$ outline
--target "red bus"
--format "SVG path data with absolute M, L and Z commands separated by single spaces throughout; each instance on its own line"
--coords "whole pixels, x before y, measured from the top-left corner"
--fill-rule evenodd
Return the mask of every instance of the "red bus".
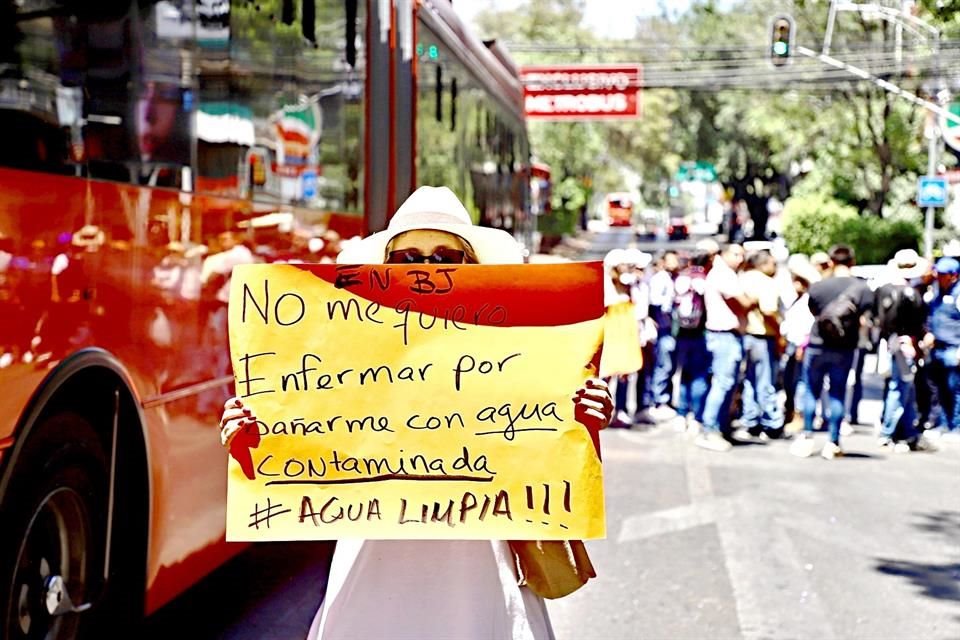
M 226 290 L 233 265 L 251 262 L 332 260 L 341 238 L 383 229 L 397 204 L 419 184 L 446 184 L 456 191 L 478 223 L 509 229 L 524 244 L 531 240 L 529 152 L 519 79 L 504 52 L 479 41 L 460 23 L 447 0 L 234 0 L 0 0 L 0 326 L 0 639 L 109 637 L 106 632 L 159 608 L 245 547 L 224 542 L 226 458 L 217 436 L 219 413 L 234 384 L 226 344 Z
M 609 193 L 605 200 L 607 220 L 610 226 L 629 226 L 632 224 L 633 212 L 633 202 L 630 194 L 624 193 Z

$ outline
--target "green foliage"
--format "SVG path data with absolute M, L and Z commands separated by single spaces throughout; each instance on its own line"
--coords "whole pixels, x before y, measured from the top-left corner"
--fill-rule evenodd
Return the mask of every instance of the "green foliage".
M 833 200 L 821 194 L 811 194 L 806 196 L 794 196 L 786 201 L 783 214 L 784 218 L 784 236 L 791 251 L 795 253 L 803 253 L 809 255 L 817 251 L 825 251 L 835 243 L 834 239 L 839 235 L 839 229 L 844 222 L 858 217 L 856 209 Z
M 574 232 L 581 210 L 587 203 L 589 196 L 589 190 L 579 181 L 571 177 L 567 177 L 561 181 L 554 187 L 551 198 L 551 214 L 539 217 L 538 230 L 545 236 L 560 236 Z
M 793 196 L 785 203 L 784 216 L 784 235 L 791 252 L 809 254 L 818 251 L 827 251 L 832 245 L 840 243 L 853 247 L 860 264 L 884 264 L 898 249 L 918 247 L 922 231 L 919 221 L 891 218 L 882 218 L 870 215 L 860 215 L 855 208 L 837 201 L 821 193 Z

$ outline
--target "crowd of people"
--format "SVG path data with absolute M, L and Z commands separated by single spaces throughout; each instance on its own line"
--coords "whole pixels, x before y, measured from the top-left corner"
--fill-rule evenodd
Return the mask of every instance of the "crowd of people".
M 882 414 L 874 426 L 880 447 L 899 453 L 937 449 L 936 441 L 960 440 L 960 263 L 953 252 L 931 263 L 911 249 L 900 250 L 888 264 L 865 275 L 857 269 L 854 248 L 841 245 L 810 256 L 789 253 L 783 244 L 759 242 L 721 246 L 706 238 L 689 255 L 667 250 L 655 256 L 635 249 L 613 249 L 603 261 L 608 274 L 605 299 L 607 306 L 631 304 L 637 319 L 636 344 L 615 346 L 642 351 L 642 366 L 636 372 L 611 374 L 609 382 L 615 386 L 615 427 L 668 423 L 687 433 L 697 446 L 716 452 L 727 452 L 737 440 L 791 438 L 790 452 L 796 456 L 832 459 L 844 455 L 840 439 L 860 423 L 864 362 L 875 353 L 879 371 L 886 371 Z M 826 441 L 819 445 L 813 436 L 819 428 L 829 432 Z M 635 400 L 628 403 L 629 389 L 635 389 Z

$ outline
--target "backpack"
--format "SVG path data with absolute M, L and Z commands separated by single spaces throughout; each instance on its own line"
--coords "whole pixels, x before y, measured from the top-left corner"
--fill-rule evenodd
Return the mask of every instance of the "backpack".
M 701 269 L 691 269 L 680 274 L 675 281 L 675 295 L 673 311 L 673 317 L 674 327 L 679 330 L 698 330 L 703 328 L 705 321 L 705 305 L 704 301 L 705 277 Z
M 857 340 L 859 336 L 859 307 L 848 289 L 832 300 L 824 307 L 816 320 L 819 334 L 825 345 L 830 346 L 839 346 Z
M 883 336 L 917 332 L 922 325 L 926 315 L 926 309 L 922 298 L 915 288 L 908 285 L 886 285 L 878 288 L 876 305 L 877 313 L 877 324 Z

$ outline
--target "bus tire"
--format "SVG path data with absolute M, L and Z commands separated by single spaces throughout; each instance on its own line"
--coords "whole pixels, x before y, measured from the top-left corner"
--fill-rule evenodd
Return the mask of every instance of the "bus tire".
M 34 429 L 19 458 L 0 517 L 0 604 L 3 608 L 0 637 L 10 640 L 41 638 L 69 639 L 95 637 L 97 621 L 108 623 L 107 612 L 97 606 L 96 597 L 104 591 L 102 574 L 107 512 L 108 478 L 105 455 L 95 432 L 88 422 L 74 413 L 62 412 L 48 417 Z M 57 574 L 61 577 L 74 606 L 93 604 L 88 611 L 52 616 L 48 614 L 46 581 Z

